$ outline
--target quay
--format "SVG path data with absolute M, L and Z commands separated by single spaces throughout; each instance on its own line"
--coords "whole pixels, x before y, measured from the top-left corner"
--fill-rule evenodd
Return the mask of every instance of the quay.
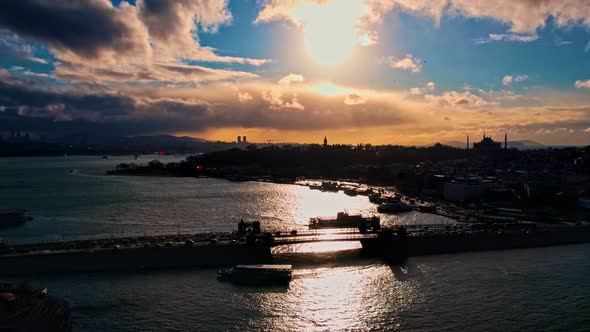
M 380 258 L 389 263 L 401 263 L 412 256 L 442 254 L 474 251 L 497 250 L 550 246 L 590 242 L 590 226 L 538 227 L 521 227 L 503 228 L 486 226 L 480 227 L 461 225 L 411 225 L 372 232 L 363 232 L 348 229 L 292 232 L 262 232 L 245 236 L 230 233 L 213 236 L 209 234 L 179 234 L 175 235 L 75 241 L 8 246 L 0 247 L 0 276 L 41 274 L 52 273 L 132 271 L 203 267 L 223 267 L 244 264 L 272 263 L 272 246 L 331 241 L 359 241 L 362 246 L 362 254 Z

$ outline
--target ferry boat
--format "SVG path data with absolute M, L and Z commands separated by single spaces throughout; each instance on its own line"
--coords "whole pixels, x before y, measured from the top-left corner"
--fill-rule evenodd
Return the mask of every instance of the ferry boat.
M 338 212 L 336 218 L 330 218 L 320 217 L 310 218 L 309 225 L 310 230 L 311 229 L 338 228 L 357 228 L 369 225 L 372 228 L 376 228 L 376 225 L 380 225 L 380 221 L 379 217 L 375 216 L 369 217 L 364 217 L 360 214 L 352 215 L 345 212 Z
M 13 210 L 0 210 L 0 228 L 5 227 L 14 226 L 22 224 L 28 220 L 31 220 L 32 218 L 26 216 L 26 210 L 15 209 Z
M 237 284 L 256 285 L 288 285 L 292 277 L 292 265 L 265 264 L 261 264 L 259 265 L 238 265 L 232 268 L 228 268 L 219 270 L 217 279 L 220 281 L 229 281 Z
M 399 201 L 394 201 L 392 202 L 384 203 L 378 206 L 377 208 L 378 212 L 383 213 L 393 213 L 404 212 L 409 211 L 413 209 L 410 205 L 403 203 Z

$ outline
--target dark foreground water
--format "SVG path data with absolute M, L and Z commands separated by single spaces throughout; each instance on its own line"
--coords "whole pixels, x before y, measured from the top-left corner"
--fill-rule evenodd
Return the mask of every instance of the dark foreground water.
M 590 327 L 590 244 L 547 248 L 420 257 L 411 258 L 405 266 L 387 266 L 379 260 L 359 257 L 358 243 L 348 242 L 275 248 L 277 262 L 295 264 L 294 278 L 289 287 L 239 287 L 216 281 L 216 270 L 200 269 L 143 273 L 42 276 L 30 276 L 8 280 L 13 282 L 28 281 L 37 286 L 49 288 L 51 294 L 64 297 L 72 304 L 75 331 L 134 331 L 309 330 L 328 331 L 350 329 L 437 331 L 588 331 Z M 376 212 L 365 197 L 356 197 L 312 191 L 304 187 L 257 183 L 233 183 L 212 179 L 147 178 L 109 177 L 102 175 L 105 170 L 126 158 L 102 160 L 95 157 L 72 158 L 25 158 L 0 160 L 0 208 L 22 207 L 28 209 L 35 219 L 23 227 L 0 231 L 0 236 L 16 243 L 114 234 L 170 231 L 180 227 L 204 231 L 233 229 L 236 220 L 242 217 L 261 220 L 269 228 L 301 228 L 310 216 L 334 214 L 343 209 L 368 213 Z M 441 222 L 441 218 L 430 215 L 412 213 L 388 218 L 385 223 Z M 70 168 L 79 168 L 80 174 L 67 174 Z

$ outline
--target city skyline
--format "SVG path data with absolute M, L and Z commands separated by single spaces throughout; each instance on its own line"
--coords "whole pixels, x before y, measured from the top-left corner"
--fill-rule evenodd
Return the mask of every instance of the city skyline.
M 0 131 L 6 133 L 13 129 L 47 135 L 82 133 L 102 135 L 138 135 L 171 134 L 230 141 L 240 132 L 253 142 L 280 141 L 311 143 L 328 136 L 330 144 L 357 143 L 415 145 L 464 140 L 467 134 L 476 139 L 483 130 L 500 142 L 506 132 L 511 140 L 531 140 L 547 145 L 590 145 L 590 6 L 581 0 L 543 1 L 489 1 L 481 4 L 463 0 L 417 1 L 393 0 L 310 1 L 229 1 L 221 0 L 160 2 L 154 1 L 55 1 L 29 0 L 0 3 Z

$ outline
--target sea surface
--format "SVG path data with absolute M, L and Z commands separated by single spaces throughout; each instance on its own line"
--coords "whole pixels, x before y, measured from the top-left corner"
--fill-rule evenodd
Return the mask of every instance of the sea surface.
M 546 248 L 417 257 L 410 258 L 404 266 L 390 266 L 377 259 L 360 257 L 358 242 L 312 244 L 273 248 L 277 263 L 294 264 L 294 279 L 288 287 L 240 287 L 216 281 L 216 269 L 195 269 L 142 273 L 84 274 L 11 278 L 11 282 L 27 281 L 38 287 L 47 287 L 52 295 L 66 298 L 72 307 L 75 331 L 205 331 L 250 330 L 323 331 L 346 330 L 453 331 L 589 331 L 590 325 L 590 244 Z M 23 243 L 132 235 L 186 232 L 218 232 L 234 230 L 240 218 L 261 221 L 263 228 L 275 230 L 304 229 L 309 218 L 320 215 L 331 216 L 342 210 L 376 215 L 376 207 L 363 196 L 350 197 L 340 193 L 324 193 L 301 186 L 253 182 L 230 182 L 218 179 L 190 178 L 106 176 L 105 171 L 122 162 L 148 163 L 155 156 L 101 158 L 89 157 L 0 158 L 0 208 L 24 208 L 34 219 L 20 227 L 0 230 L 0 238 L 6 238 L 12 243 Z M 382 215 L 383 224 L 451 223 L 455 221 L 434 215 L 413 212 L 392 216 Z M 179 161 L 183 157 L 159 156 L 162 162 Z

